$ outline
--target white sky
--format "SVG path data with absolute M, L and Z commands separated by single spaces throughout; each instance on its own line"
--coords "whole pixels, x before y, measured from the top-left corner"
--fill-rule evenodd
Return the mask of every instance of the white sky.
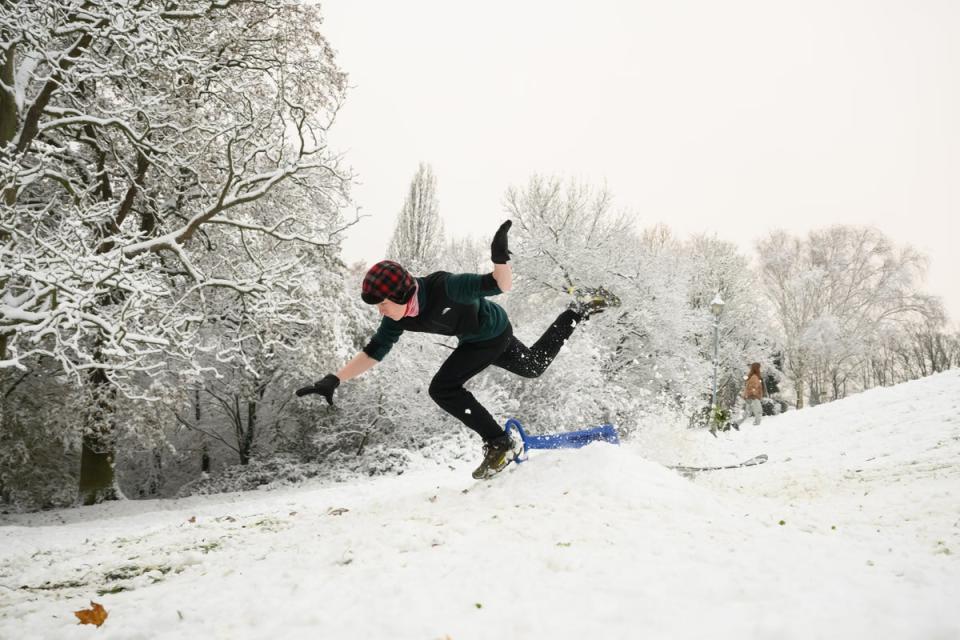
M 953 320 L 960 319 L 960 223 L 956 222 L 960 198 L 960 3 L 951 1 L 832 0 L 785 3 L 766 0 L 638 2 L 492 1 L 481 4 L 445 1 L 364 2 L 333 0 L 322 2 L 327 34 L 353 87 L 331 137 L 361 180 L 353 193 L 366 218 L 349 232 L 344 248 L 348 262 L 380 260 L 418 162 L 429 162 L 436 173 L 442 218 L 450 235 L 491 235 L 504 216 L 501 198 L 509 185 L 523 185 L 533 173 L 574 177 L 610 187 L 618 207 L 635 212 L 642 226 L 664 221 L 680 233 L 708 232 L 752 250 L 753 242 L 775 227 L 799 233 L 836 223 L 872 224 L 899 242 L 913 245 L 932 258 L 927 290 L 944 297 Z

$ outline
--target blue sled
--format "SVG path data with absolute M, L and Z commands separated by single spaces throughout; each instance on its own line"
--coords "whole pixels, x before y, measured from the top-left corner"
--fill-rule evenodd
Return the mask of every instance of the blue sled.
M 505 430 L 508 434 L 513 430 L 517 431 L 523 443 L 523 451 L 516 459 L 517 463 L 526 460 L 526 454 L 529 449 L 536 449 L 580 448 L 595 441 L 603 441 L 619 445 L 619 440 L 615 428 L 610 423 L 588 429 L 565 433 L 546 435 L 527 435 L 518 419 L 512 418 L 506 422 Z

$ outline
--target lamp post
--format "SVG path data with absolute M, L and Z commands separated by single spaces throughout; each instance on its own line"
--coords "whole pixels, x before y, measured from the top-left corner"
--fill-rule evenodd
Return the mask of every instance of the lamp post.
M 712 399 L 710 421 L 710 430 L 713 435 L 716 435 L 716 425 L 714 419 L 717 404 L 717 378 L 718 356 L 719 328 L 719 322 L 720 316 L 723 310 L 724 304 L 719 292 L 718 292 L 710 305 L 710 310 L 714 317 L 714 347 Z

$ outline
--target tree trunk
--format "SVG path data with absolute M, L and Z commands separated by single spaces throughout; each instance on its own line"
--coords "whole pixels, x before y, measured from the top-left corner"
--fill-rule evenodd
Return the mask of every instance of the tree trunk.
M 90 505 L 109 500 L 116 500 L 121 497 L 115 486 L 114 463 L 114 454 L 112 447 L 106 446 L 101 438 L 91 435 L 83 437 L 81 460 L 81 467 L 79 485 L 79 497 L 82 505 Z
M 795 380 L 796 398 L 796 408 L 801 410 L 804 406 L 804 387 L 803 380 L 799 378 Z
M 109 500 L 116 500 L 122 497 L 116 486 L 114 470 L 115 453 L 114 448 L 114 430 L 112 420 L 112 403 L 110 399 L 114 392 L 109 386 L 109 382 L 103 370 L 97 368 L 91 376 L 91 382 L 94 391 L 93 406 L 90 413 L 86 418 L 87 422 L 82 442 L 81 463 L 79 486 L 79 498 L 82 504 L 90 505 Z
M 153 456 L 153 467 L 151 470 L 151 478 L 146 492 L 150 496 L 158 496 L 161 491 L 163 475 L 163 462 L 162 449 L 159 447 L 155 447 L 152 452 Z
M 201 452 L 201 472 L 209 475 L 211 467 L 211 459 L 209 453 L 209 447 L 205 438 L 202 443 Z M 199 426 L 201 418 L 201 392 L 199 387 L 194 390 L 195 414 L 195 424 Z
M 0 148 L 13 140 L 17 132 L 18 118 L 17 104 L 12 92 L 0 91 Z M 6 55 L 0 59 L 0 80 L 7 86 L 12 87 L 16 86 L 15 75 L 15 57 L 17 50 L 17 44 L 10 44 L 6 49 Z M 5 195 L 4 199 L 8 205 L 13 203 L 9 200 L 13 190 L 9 190 Z
M 254 401 L 248 401 L 247 406 L 248 413 L 247 420 L 247 429 L 242 433 L 238 445 L 241 465 L 247 465 L 250 460 L 255 433 L 257 418 L 257 403 Z

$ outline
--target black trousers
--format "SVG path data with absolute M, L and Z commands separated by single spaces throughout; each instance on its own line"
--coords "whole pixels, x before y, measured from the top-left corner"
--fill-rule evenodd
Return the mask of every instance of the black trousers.
M 464 386 L 467 381 L 491 365 L 499 367 L 528 378 L 535 378 L 542 374 L 553 360 L 581 320 L 581 316 L 573 311 L 567 310 L 560 314 L 538 341 L 529 348 L 513 336 L 512 327 L 508 324 L 507 329 L 498 337 L 480 343 L 465 343 L 458 346 L 443 364 L 432 379 L 429 389 L 430 396 L 440 407 L 479 434 L 484 441 L 489 441 L 503 435 L 504 430 L 491 415 Z

